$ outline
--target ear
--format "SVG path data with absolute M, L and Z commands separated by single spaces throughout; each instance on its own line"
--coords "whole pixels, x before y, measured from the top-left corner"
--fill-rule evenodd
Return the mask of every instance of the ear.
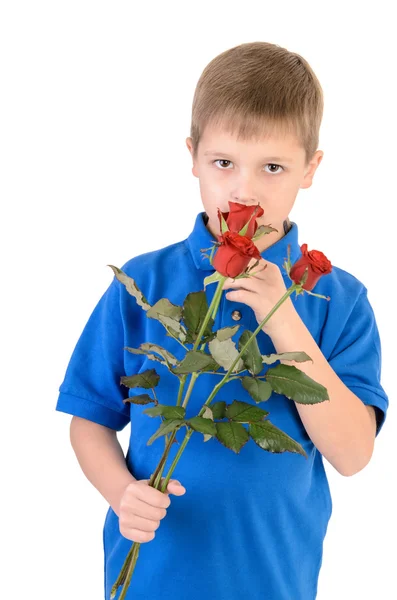
M 191 137 L 187 137 L 186 140 L 186 144 L 189 151 L 192 157 L 193 161 L 193 163 L 192 172 L 195 177 L 198 177 L 197 166 L 193 153 L 192 139 Z
M 306 168 L 303 179 L 301 183 L 300 188 L 304 189 L 308 188 L 312 185 L 312 181 L 315 173 L 318 167 L 321 162 L 324 155 L 324 152 L 320 150 L 316 151 L 311 160 Z
M 192 139 L 191 137 L 187 137 L 186 140 L 186 144 L 188 149 L 191 154 L 192 154 Z

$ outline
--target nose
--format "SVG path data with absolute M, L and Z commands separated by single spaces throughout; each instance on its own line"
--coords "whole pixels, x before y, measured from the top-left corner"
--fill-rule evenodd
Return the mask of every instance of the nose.
M 245 177 L 241 177 L 237 182 L 234 188 L 232 195 L 235 201 L 249 205 L 258 203 L 258 197 L 255 191 L 254 183 L 251 178 Z

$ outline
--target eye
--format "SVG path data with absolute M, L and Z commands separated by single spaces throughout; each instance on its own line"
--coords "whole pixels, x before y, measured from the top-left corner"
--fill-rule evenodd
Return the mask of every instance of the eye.
M 217 159 L 213 161 L 214 165 L 216 163 L 227 163 L 231 164 L 233 163 L 229 160 L 225 159 Z M 275 167 L 284 171 L 284 168 L 281 166 L 276 164 L 270 163 L 265 167 L 271 166 L 269 167 Z M 281 171 L 275 171 L 273 170 L 269 172 L 272 174 L 277 174 Z M 221 170 L 228 170 L 227 168 L 223 168 L 222 166 Z
M 220 162 L 225 163 L 225 162 L 227 163 L 231 163 L 231 161 L 224 159 L 217 159 L 212 162 L 214 163 Z M 224 170 L 226 169 L 222 169 L 220 170 Z
M 278 167 L 276 168 L 280 169 L 284 170 L 284 168 L 279 165 L 270 163 L 267 165 L 265 166 Z M 277 171 L 271 171 L 271 173 L 275 174 L 279 173 L 279 171 L 275 172 Z

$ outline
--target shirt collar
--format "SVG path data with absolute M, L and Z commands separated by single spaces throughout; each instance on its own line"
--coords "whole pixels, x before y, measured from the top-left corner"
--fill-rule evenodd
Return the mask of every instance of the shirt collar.
M 205 213 L 204 211 L 197 214 L 194 226 L 192 231 L 186 240 L 186 244 L 191 253 L 195 265 L 197 269 L 211 271 L 215 271 L 214 267 L 210 264 L 209 259 L 205 254 L 210 255 L 212 246 L 216 240 L 206 226 L 204 220 Z M 290 256 L 291 264 L 294 264 L 301 255 L 300 246 L 298 242 L 298 225 L 290 220 L 291 226 L 290 231 L 261 253 L 261 258 L 278 265 L 282 273 L 286 273 L 283 265 L 288 256 L 288 244 L 290 244 Z M 201 249 L 207 249 L 202 253 Z

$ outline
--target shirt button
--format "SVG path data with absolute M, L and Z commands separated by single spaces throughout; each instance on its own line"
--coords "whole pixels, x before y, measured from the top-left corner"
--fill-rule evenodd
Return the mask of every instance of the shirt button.
M 242 315 L 240 311 L 238 310 L 234 310 L 232 313 L 232 319 L 236 321 L 241 319 L 242 317 Z

